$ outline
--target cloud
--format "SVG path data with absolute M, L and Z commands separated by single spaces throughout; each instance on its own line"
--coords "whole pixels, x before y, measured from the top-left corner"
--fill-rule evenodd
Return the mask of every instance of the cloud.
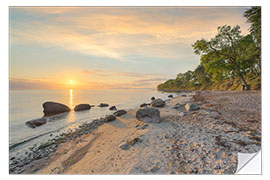
M 138 54 L 148 57 L 154 57 L 172 59 L 180 58 L 186 55 L 180 48 L 184 46 L 191 48 L 190 44 L 196 40 L 202 38 L 209 38 L 215 34 L 217 25 L 230 24 L 234 25 L 239 24 L 243 26 L 245 33 L 247 29 L 241 13 L 237 8 L 196 8 L 17 8 L 12 8 L 11 14 L 21 14 L 27 16 L 24 14 L 35 16 L 35 18 L 29 18 L 22 21 L 15 17 L 11 18 L 11 42 L 15 44 L 17 43 L 24 44 L 42 44 L 47 46 L 58 47 L 71 51 L 102 57 L 108 57 L 123 61 L 127 61 L 123 57 L 133 54 Z M 171 48 L 171 45 L 178 45 L 180 49 Z
M 64 87 L 60 84 L 59 84 L 44 80 L 29 79 L 23 78 L 10 78 L 9 83 L 9 88 L 12 89 L 60 89 Z
M 118 71 L 108 70 L 95 70 L 97 69 L 92 70 L 88 70 L 84 69 L 85 70 L 80 71 L 84 74 L 92 76 L 101 77 L 109 76 L 109 77 L 113 76 L 122 77 L 139 78 L 148 77 L 159 77 L 163 76 L 164 77 L 166 75 L 158 74 L 145 73 L 133 72 Z M 155 80 L 154 78 L 153 80 Z
M 110 75 L 104 72 L 106 71 L 98 70 L 90 70 L 92 71 L 88 70 L 83 70 L 82 72 L 85 74 L 92 76 L 95 76 L 102 77 Z

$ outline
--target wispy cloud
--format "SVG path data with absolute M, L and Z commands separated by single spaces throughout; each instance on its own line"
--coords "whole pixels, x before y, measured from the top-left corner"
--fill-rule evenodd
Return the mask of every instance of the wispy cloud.
M 226 24 L 231 25 L 240 25 L 245 34 L 248 30 L 248 26 L 243 16 L 244 7 L 237 8 L 229 7 L 187 7 L 125 8 L 117 7 L 113 8 L 99 7 L 94 8 L 86 7 L 36 7 L 32 8 L 22 7 L 11 7 L 10 12 L 10 31 L 11 59 L 11 77 L 10 84 L 11 88 L 56 88 L 64 87 L 63 83 L 58 84 L 54 82 L 67 81 L 72 78 L 79 80 L 78 88 L 106 88 L 153 87 L 171 76 L 196 67 L 199 62 L 199 57 L 194 54 L 191 46 L 197 39 L 214 37 L 218 26 Z M 45 80 L 48 72 L 55 80 Z M 44 75 L 43 79 L 34 79 L 34 77 Z M 18 76 L 22 79 L 14 79 Z
M 123 57 L 132 54 L 138 54 L 150 57 L 179 58 L 183 56 L 184 52 L 179 53 L 176 49 L 170 48 L 170 44 L 178 45 L 180 50 L 181 45 L 189 43 L 189 45 L 194 41 L 203 37 L 211 37 L 216 31 L 217 26 L 229 23 L 235 25 L 241 23 L 246 32 L 246 26 L 241 16 L 236 16 L 240 11 L 235 8 L 189 8 L 191 9 L 183 8 L 116 8 L 24 8 L 14 9 L 11 12 L 31 13 L 36 19 L 25 19 L 24 22 L 16 20 L 16 17 L 11 20 L 12 43 L 22 43 L 41 44 L 49 46 L 57 46 L 68 50 L 91 55 L 109 57 L 124 61 Z

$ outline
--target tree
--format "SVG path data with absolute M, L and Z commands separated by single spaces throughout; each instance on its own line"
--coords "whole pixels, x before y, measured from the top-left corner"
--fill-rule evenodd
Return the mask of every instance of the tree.
M 244 12 L 244 17 L 246 17 L 248 23 L 251 23 L 251 28 L 250 26 L 249 30 L 252 36 L 253 37 L 257 48 L 256 49 L 257 56 L 255 57 L 257 62 L 255 67 L 255 71 L 260 75 L 261 71 L 261 7 L 253 7 Z
M 238 77 L 240 78 L 245 87 L 249 87 L 245 79 L 245 76 L 251 66 L 252 63 L 250 55 L 250 49 L 246 47 L 247 43 L 251 40 L 241 35 L 241 31 L 239 26 L 232 27 L 227 25 L 225 25 L 217 28 L 218 32 L 216 36 L 209 41 L 202 39 L 197 41 L 192 45 L 194 49 L 195 54 L 201 55 L 201 63 L 205 68 L 207 73 L 211 73 L 213 78 L 217 81 L 221 81 L 225 79 L 229 79 L 233 78 Z
M 244 17 L 246 17 L 248 23 L 251 23 L 250 32 L 254 37 L 256 40 L 258 46 L 261 47 L 261 7 L 253 7 L 244 12 Z
M 203 65 L 199 65 L 194 71 L 194 75 L 196 79 L 196 81 L 200 84 L 208 84 L 210 82 L 210 78 L 208 76 L 205 72 L 205 69 Z

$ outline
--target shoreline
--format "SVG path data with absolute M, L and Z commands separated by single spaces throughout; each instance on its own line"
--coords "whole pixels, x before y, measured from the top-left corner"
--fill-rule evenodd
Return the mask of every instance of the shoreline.
M 245 127 L 232 122 L 222 120 L 227 115 L 219 110 L 215 109 L 216 104 L 207 102 L 204 98 L 209 98 L 213 94 L 222 92 L 195 91 L 187 94 L 187 97 L 178 96 L 167 102 L 165 107 L 159 108 L 161 116 L 161 123 L 145 123 L 137 120 L 135 116 L 136 109 L 129 110 L 127 114 L 121 116 L 111 122 L 105 122 L 102 118 L 93 122 L 82 125 L 80 130 L 61 135 L 59 138 L 37 150 L 42 154 L 42 149 L 50 155 L 37 159 L 33 162 L 22 166 L 21 170 L 16 170 L 13 174 L 17 174 L 21 173 L 26 174 L 92 174 L 232 174 L 236 171 L 237 165 L 237 152 L 253 152 L 260 149 L 260 131 L 253 132 L 247 139 L 245 135 L 253 129 L 245 129 Z M 198 104 L 201 108 L 197 111 L 186 112 L 183 104 L 190 102 Z M 128 149 L 124 150 L 120 148 L 121 143 L 130 141 L 134 143 Z M 234 93 L 230 91 L 226 91 L 221 97 L 226 97 L 226 93 Z M 233 138 L 237 139 L 234 142 L 228 141 Z M 243 92 L 233 92 L 238 93 L 242 96 Z M 218 167 L 215 166 L 216 162 L 218 162 Z M 260 119 L 257 123 L 260 125 Z

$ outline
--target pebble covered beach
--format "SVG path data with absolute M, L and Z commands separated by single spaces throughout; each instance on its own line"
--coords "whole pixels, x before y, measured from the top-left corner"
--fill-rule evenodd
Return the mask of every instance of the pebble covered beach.
M 28 158 L 22 159 L 10 159 L 10 173 L 15 174 L 31 174 L 35 173 L 40 174 L 234 174 L 237 169 L 237 152 L 246 153 L 253 153 L 258 152 L 261 148 L 261 93 L 256 91 L 198 91 L 184 94 L 167 101 L 165 106 L 156 108 L 160 113 L 160 123 L 148 123 L 140 121 L 136 118 L 136 113 L 137 109 L 130 110 L 126 113 L 109 122 L 103 118 L 81 126 L 77 130 L 63 134 L 59 137 L 50 141 L 41 147 L 33 147 L 29 153 Z M 187 111 L 186 103 L 196 104 L 199 108 L 191 111 Z

